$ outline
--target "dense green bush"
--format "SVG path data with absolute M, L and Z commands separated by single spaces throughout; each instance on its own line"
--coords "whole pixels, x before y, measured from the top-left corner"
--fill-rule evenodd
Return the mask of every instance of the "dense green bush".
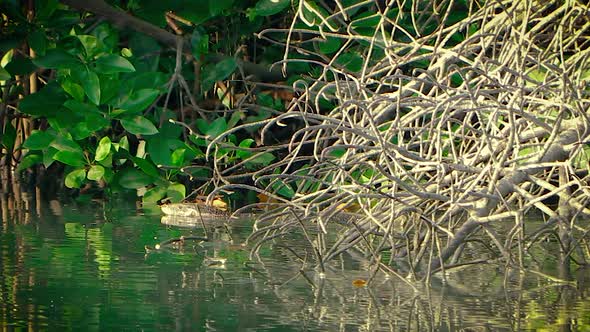
M 3 54 L 0 78 L 3 83 L 2 142 L 5 153 L 10 156 L 21 149 L 28 151 L 19 162 L 18 171 L 41 164 L 46 168 L 57 162 L 65 165 L 65 186 L 78 189 L 89 183 L 98 183 L 113 192 L 129 189 L 145 189 L 144 202 L 155 202 L 165 198 L 180 202 L 187 194 L 186 184 L 211 184 L 214 170 L 212 159 L 226 168 L 241 163 L 243 169 L 254 170 L 269 164 L 276 156 L 271 153 L 249 151 L 254 141 L 251 132 L 239 132 L 217 141 L 206 162 L 207 147 L 217 136 L 240 123 L 261 120 L 270 116 L 271 112 L 263 111 L 254 114 L 227 102 L 250 85 L 249 67 L 262 71 L 262 77 L 280 52 L 277 47 L 260 48 L 254 42 L 254 33 L 266 25 L 281 22 L 290 10 L 290 1 L 150 1 L 112 2 L 110 6 L 100 1 L 91 1 L 80 8 L 71 8 L 56 1 L 35 1 L 33 7 L 23 6 L 17 1 L 3 2 L 2 33 L 7 37 L 0 46 Z M 283 103 L 257 90 L 261 106 L 273 109 L 284 107 Z M 21 145 L 15 142 L 20 127 L 25 128 L 26 141 Z M 242 61 L 255 54 L 260 65 Z M 230 90 L 223 91 L 217 83 L 225 80 Z M 178 45 L 167 44 L 165 39 L 182 39 Z M 212 103 L 215 107 L 206 111 L 200 106 Z M 150 25 L 147 33 L 138 22 Z M 125 22 L 137 25 L 120 28 Z M 28 78 L 39 87 L 30 86 Z M 207 193 L 207 186 L 198 192 Z M 137 18 L 144 21 L 128 21 Z

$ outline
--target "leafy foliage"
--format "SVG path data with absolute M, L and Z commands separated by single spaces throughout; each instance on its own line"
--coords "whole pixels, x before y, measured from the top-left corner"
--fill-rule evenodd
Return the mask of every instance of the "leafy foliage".
M 218 138 L 248 117 L 245 111 L 238 111 L 228 117 L 223 111 L 230 107 L 228 96 L 218 91 L 218 82 L 230 79 L 238 70 L 238 60 L 232 55 L 219 59 L 215 52 L 234 54 L 245 40 L 252 39 L 251 33 L 261 28 L 266 16 L 287 12 L 289 1 L 277 3 L 265 1 L 238 2 L 231 0 L 191 2 L 182 1 L 168 2 L 156 1 L 130 2 L 124 8 L 153 26 L 165 26 L 170 17 L 179 19 L 168 25 L 168 33 L 183 33 L 191 47 L 192 56 L 176 58 L 176 51 L 153 36 L 130 30 L 119 30 L 109 23 L 92 14 L 92 5 L 101 1 L 91 1 L 89 15 L 55 2 L 38 0 L 32 8 L 22 8 L 11 2 L 1 4 L 7 15 L 7 39 L 0 45 L 5 52 L 0 69 L 0 81 L 13 92 L 3 102 L 16 104 L 18 113 L 35 120 L 33 130 L 21 147 L 27 151 L 19 166 L 20 171 L 38 164 L 48 167 L 57 162 L 65 166 L 65 186 L 77 189 L 92 183 L 106 185 L 112 193 L 131 189 L 144 191 L 144 200 L 154 202 L 165 199 L 177 202 L 185 198 L 191 177 L 197 176 L 203 184 L 214 173 L 205 155 L 214 143 L 214 160 L 226 168 L 246 160 L 244 167 L 253 170 L 267 165 L 276 158 L 272 153 L 255 154 L 248 151 L 254 142 L 251 132 L 242 132 Z M 183 124 L 186 94 L 196 101 L 190 107 L 219 98 L 225 106 L 217 111 L 190 117 L 194 122 Z M 12 99 L 22 87 L 16 75 L 30 75 L 41 84 L 19 101 Z M 4 118 L 2 145 L 14 149 L 14 128 L 8 118 Z M 17 52 L 16 47 L 26 40 L 32 56 L 23 56 L 28 50 Z M 27 9 L 35 13 L 29 20 L 24 16 Z M 185 90 L 191 84 L 199 90 Z M 198 130 L 186 132 L 187 125 Z

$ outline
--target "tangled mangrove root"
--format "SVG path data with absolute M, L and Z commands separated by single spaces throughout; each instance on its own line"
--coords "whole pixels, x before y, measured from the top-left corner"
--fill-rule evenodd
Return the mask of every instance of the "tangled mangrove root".
M 319 69 L 318 78 L 294 83 L 294 89 L 300 92 L 287 111 L 265 122 L 266 128 L 298 119 L 302 125 L 290 142 L 287 157 L 254 175 L 261 191 L 278 200 L 260 220 L 272 223 L 258 229 L 257 241 L 261 244 L 301 228 L 299 221 L 313 220 L 318 230 L 307 235 L 321 265 L 344 252 L 360 250 L 376 264 L 387 263 L 416 276 L 428 276 L 441 269 L 470 262 L 463 258 L 472 247 L 484 247 L 507 264 L 520 264 L 524 249 L 554 231 L 563 252 L 581 262 L 588 232 L 576 217 L 589 214 L 589 90 L 587 81 L 590 77 L 590 9 L 579 1 L 466 1 L 469 14 L 455 23 L 447 23 L 457 3 L 450 1 L 414 1 L 411 8 L 395 1 L 372 16 L 350 21 L 351 14 L 369 3 L 347 7 L 337 0 L 335 8 L 324 8 L 316 13 L 311 29 L 297 29 L 298 23 L 310 23 L 310 10 L 302 0 L 292 28 L 286 31 L 261 31 L 260 38 L 278 42 L 277 32 L 287 35 L 287 50 L 300 48 L 294 34 L 313 35 L 315 40 L 339 40 L 340 48 L 330 57 L 317 53 L 317 60 L 284 58 L 284 63 L 306 62 Z M 363 215 L 332 240 L 327 236 L 332 215 L 344 209 Z M 541 212 L 546 223 L 532 234 L 525 232 L 525 214 L 534 209 Z M 343 64 L 342 56 L 362 58 L 358 70 L 351 70 Z M 291 200 L 281 198 L 278 188 L 286 184 L 296 191 Z M 371 35 L 359 28 L 369 18 L 379 22 Z M 411 21 L 415 31 L 407 31 L 402 23 Z M 495 225 L 513 225 L 500 232 Z

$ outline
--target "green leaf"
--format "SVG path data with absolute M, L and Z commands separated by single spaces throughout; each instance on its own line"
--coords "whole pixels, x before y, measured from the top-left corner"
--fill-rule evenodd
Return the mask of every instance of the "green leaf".
M 52 26 L 68 28 L 69 26 L 80 24 L 80 13 L 74 11 L 66 10 L 56 10 L 50 18 Z M 38 10 L 44 10 L 43 6 L 39 6 Z M 50 2 L 52 1 L 47 1 Z
M 99 24 L 92 29 L 91 34 L 95 36 L 100 43 L 102 50 L 106 52 L 114 52 L 118 45 L 119 41 L 119 31 L 109 23 L 105 19 L 105 21 Z
M 340 65 L 344 67 L 348 70 L 352 72 L 358 72 L 362 69 L 363 63 L 363 59 L 359 54 L 355 53 L 344 53 L 339 56 L 335 62 Z
M 138 189 L 144 187 L 153 183 L 154 179 L 150 176 L 134 168 L 127 168 L 119 172 L 118 184 L 123 187 L 129 189 Z
M 246 159 L 252 155 L 252 152 L 243 150 L 236 150 L 236 156 L 241 159 Z M 240 142 L 239 147 L 244 148 L 249 148 L 254 141 L 254 139 L 248 138 Z
M 200 118 L 198 118 L 195 122 L 195 124 L 200 133 L 201 133 L 204 135 L 205 135 L 210 126 L 208 121 L 204 119 Z M 207 146 L 207 144 L 206 144 L 203 146 Z
M 141 89 L 136 91 L 125 97 L 125 99 L 118 103 L 118 107 L 130 113 L 138 113 L 143 111 L 153 103 L 159 95 L 159 91 L 154 89 Z
M 210 179 L 212 173 L 211 169 L 205 166 L 192 166 L 190 167 L 184 167 L 182 170 L 183 173 L 188 175 L 192 178 Z
M 166 121 L 160 126 L 159 130 L 163 138 L 172 139 L 177 139 L 181 136 L 183 128 L 180 125 Z
M 588 144 L 584 144 L 580 150 L 571 158 L 570 159 L 571 164 L 575 167 L 576 170 L 588 170 L 590 167 L 590 147 Z
M 92 35 L 77 35 L 76 37 L 78 38 L 82 45 L 83 45 L 87 60 L 93 57 L 97 54 L 97 53 L 101 51 L 101 46 L 102 46 L 97 37 Z
M 87 112 L 89 113 L 84 113 L 84 119 L 75 124 L 70 130 L 71 134 L 76 140 L 80 140 L 88 137 L 110 125 L 110 121 L 106 119 L 101 113 Z
M 215 158 L 218 159 L 225 158 L 223 157 L 228 156 L 229 152 L 232 151 L 228 148 L 220 147 L 218 147 L 215 152 Z
M 267 152 L 265 152 L 258 155 L 252 159 L 247 162 L 249 164 L 260 164 L 264 166 L 266 166 L 270 164 L 276 157 L 272 154 Z
M 77 124 L 83 121 L 83 115 L 77 113 L 65 108 L 61 108 L 53 117 L 49 117 L 47 120 L 50 126 L 58 132 L 58 133 L 63 134 L 67 133 L 67 137 L 74 137 L 72 128 Z
M 166 196 L 167 191 L 167 187 L 157 186 L 146 191 L 142 199 L 143 204 L 144 203 L 152 203 L 152 204 L 157 202 Z
M 61 84 L 62 88 L 71 96 L 76 100 L 81 102 L 85 100 L 84 99 L 85 93 L 83 88 L 79 84 L 75 83 L 70 79 L 65 79 Z
M 126 59 L 118 55 L 114 54 L 108 54 L 102 56 L 96 60 L 96 71 L 100 73 L 107 74 L 122 72 L 133 72 L 136 70 L 131 63 Z
M 112 168 L 113 166 L 113 154 L 109 154 L 108 157 L 98 162 L 101 165 L 106 168 Z M 118 165 L 121 165 L 127 160 L 123 159 L 123 161 L 119 161 Z
M 82 154 L 83 152 L 82 148 L 79 145 L 79 144 L 74 141 L 70 138 L 63 135 L 57 135 L 53 141 L 51 142 L 50 146 L 60 151 L 65 151 L 74 152 Z
M 328 154 L 329 156 L 337 159 L 343 157 L 347 150 L 345 149 L 347 148 L 334 148 L 336 149 L 331 149 L 329 154 Z
M 78 58 L 85 58 L 85 60 L 90 60 L 90 57 L 86 56 L 86 51 L 84 46 L 81 40 L 74 34 L 69 34 L 69 35 L 61 37 L 59 41 L 59 47 L 63 50 L 69 54 L 73 55 Z M 87 61 L 82 61 L 80 62 L 84 63 Z
M 209 50 L 209 36 L 202 26 L 198 26 L 193 32 L 191 36 L 192 53 L 195 59 L 199 59 L 203 55 L 208 54 Z
M 245 117 L 245 111 L 241 110 L 243 111 L 234 111 L 229 119 L 227 124 L 229 129 L 234 128 L 237 123 L 244 117 Z
M 99 144 L 96 151 L 95 160 L 97 161 L 101 161 L 105 159 L 109 156 L 111 149 L 111 141 L 109 137 L 105 135 L 99 142 Z
M 329 15 L 325 10 L 318 5 L 315 1 L 307 0 L 302 0 L 302 9 L 300 18 L 305 24 L 311 27 L 322 25 L 326 25 L 330 30 L 335 31 L 337 30 L 337 27 L 333 26 L 331 22 L 327 19 Z
M 80 60 L 61 49 L 49 49 L 44 56 L 38 57 L 33 59 L 33 63 L 38 66 L 41 67 L 53 69 L 73 69 L 80 66 L 82 64 Z
M 327 41 L 320 42 L 318 43 L 318 47 L 321 53 L 327 55 L 332 54 L 340 49 L 341 45 L 341 39 L 339 38 L 329 37 L 325 40 Z
M 22 46 L 22 39 L 16 36 L 11 36 L 13 37 L 2 39 L 0 39 L 0 53 L 4 53 L 6 54 L 8 53 L 13 54 L 14 49 Z
M 106 168 L 105 166 L 104 172 L 104 176 L 103 174 L 102 178 L 107 184 L 111 184 L 113 181 L 114 176 L 115 178 L 115 174 L 110 168 Z
M 122 48 L 121 51 L 121 55 L 124 57 L 128 58 L 133 56 L 133 52 L 128 48 Z
M 351 29 L 365 28 L 369 28 L 373 31 L 378 26 L 382 16 L 378 13 L 372 12 L 367 12 L 357 16 L 355 18 L 350 24 Z
M 46 54 L 47 43 L 47 39 L 45 34 L 43 31 L 37 30 L 38 31 L 33 31 L 28 37 L 28 43 L 31 48 L 37 53 L 37 56 L 42 56 Z
M 4 69 L 13 76 L 20 75 L 24 76 L 34 72 L 37 68 L 30 59 L 19 56 L 14 56 L 12 60 L 5 65 Z
M 73 111 L 82 115 L 86 113 L 98 113 L 100 112 L 98 108 L 94 105 L 89 104 L 75 100 L 69 99 L 71 100 L 67 100 L 64 104 L 65 107 Z
M 233 73 L 237 67 L 237 62 L 233 57 L 229 57 L 213 65 L 209 65 L 204 68 L 202 87 L 203 91 L 206 91 L 212 88 L 214 83 L 225 79 Z
M 290 185 L 286 184 L 285 182 L 280 179 L 277 179 L 271 186 L 273 190 L 273 191 L 279 195 L 289 199 L 293 198 L 295 196 L 295 192 Z
M 371 182 L 371 181 L 375 176 L 375 171 L 372 169 L 365 169 L 360 175 L 359 182 L 363 184 L 367 184 Z
M 139 115 L 134 116 L 128 116 L 124 118 L 120 119 L 120 121 L 125 130 L 135 135 L 151 135 L 159 133 L 157 129 L 152 122 L 143 116 Z
M 86 163 L 83 153 L 71 151 L 67 151 L 63 150 L 65 151 L 59 151 L 52 156 L 53 160 L 59 161 L 63 163 L 71 166 L 78 167 L 85 165 Z
M 248 16 L 251 20 L 257 16 L 268 16 L 276 14 L 282 11 L 290 5 L 291 0 L 259 0 L 256 4 L 254 8 L 248 11 Z
M 83 169 L 77 169 L 71 172 L 66 176 L 65 181 L 65 185 L 69 188 L 79 188 L 82 184 L 86 178 L 86 170 L 82 168 Z
M 193 160 L 199 158 L 204 157 L 204 153 L 199 149 L 192 146 L 184 142 L 181 143 L 183 144 L 185 151 L 184 156 L 185 164 L 188 163 Z
M 103 166 L 99 165 L 92 165 L 88 171 L 87 177 L 89 180 L 98 181 L 103 177 L 105 173 L 105 169 Z
M 130 147 L 129 142 L 127 136 L 123 136 L 119 141 L 119 145 L 121 149 L 122 148 L 128 151 L 130 151 Z
M 134 59 L 131 59 L 137 71 L 140 72 L 152 71 L 157 70 L 160 62 L 160 55 L 162 48 L 157 41 L 153 38 L 138 32 L 130 33 L 128 46 L 134 55 Z M 193 2 L 193 6 L 199 2 Z M 163 16 L 160 12 L 159 17 Z
M 531 70 L 528 74 L 528 77 L 533 81 L 537 83 L 542 83 L 545 79 L 547 75 L 547 74 L 546 70 L 540 69 L 533 69 L 535 70 Z M 536 84 L 527 80 L 525 83 L 528 86 L 532 86 L 536 85 Z
M 186 189 L 184 185 L 179 183 L 173 183 L 168 186 L 168 187 L 166 191 L 167 195 L 171 202 L 175 203 L 180 202 L 183 200 L 186 194 Z
M 122 93 L 121 84 L 122 82 L 114 75 L 99 75 L 100 86 L 101 90 L 101 104 L 107 104 L 112 106 L 116 101 L 118 95 Z
M 115 174 L 111 169 L 107 168 L 104 169 L 105 172 L 103 176 L 103 180 L 108 184 L 111 184 L 115 176 Z
M 100 94 L 101 94 L 99 78 L 95 72 L 88 70 L 84 70 L 79 73 L 83 89 L 84 89 L 86 96 L 88 96 L 89 100 L 95 104 L 95 105 L 99 105 L 100 101 Z
M 183 165 L 184 159 L 186 149 L 182 148 L 178 148 L 173 151 L 171 155 L 171 161 L 172 165 L 179 167 Z
M 59 6 L 59 2 L 56 0 L 45 0 L 43 1 L 39 1 L 35 9 L 36 10 L 35 14 L 35 21 L 37 22 L 41 22 L 45 23 L 56 10 Z
M 47 168 L 53 164 L 55 160 L 54 161 L 53 157 L 58 151 L 58 150 L 50 146 L 45 150 L 43 152 L 42 161 L 45 168 Z
M 202 119 L 197 119 L 196 124 L 199 131 L 205 135 L 211 137 L 209 138 L 214 138 L 218 136 L 227 130 L 227 124 L 225 118 L 219 117 L 209 124 L 206 120 Z
M 20 112 L 35 116 L 40 116 L 53 117 L 62 107 L 65 100 L 63 91 L 57 83 L 52 83 L 46 84 L 46 86 L 36 93 L 30 94 L 24 97 L 20 102 L 18 108 Z
M 42 163 L 43 159 L 41 155 L 37 152 L 38 153 L 30 153 L 23 157 L 19 163 L 17 168 L 17 172 L 27 169 L 35 165 Z
M 208 141 L 203 138 L 199 137 L 198 137 L 195 135 L 190 135 L 189 138 L 189 140 L 199 147 L 207 147 L 208 145 Z M 199 124 L 199 120 L 196 121 L 197 126 L 197 128 Z M 205 122 L 206 124 L 206 121 Z
M 168 82 L 168 76 L 161 72 L 156 72 L 153 71 L 149 72 L 137 72 L 133 74 L 127 74 L 131 77 L 122 82 L 122 91 L 129 92 L 139 91 L 143 89 L 150 89 L 160 91 L 167 91 L 166 87 Z
M 42 150 L 48 148 L 51 144 L 55 138 L 55 134 L 44 131 L 33 130 L 31 134 L 24 143 L 23 146 L 24 148 L 34 150 Z
M 0 67 L 0 81 L 4 81 L 9 80 L 12 76 L 11 74 L 2 67 Z
M 14 144 L 16 140 L 17 133 L 15 128 L 14 127 L 11 122 L 7 121 L 4 125 L 3 131 L 1 132 L 0 133 L 0 141 L 2 145 L 5 148 L 9 151 L 10 151 L 14 148 Z
M 212 138 L 214 138 L 218 136 L 227 130 L 227 124 L 225 118 L 221 117 L 216 119 L 211 123 L 210 128 L 206 131 L 206 135 Z
M 171 166 L 171 154 L 169 146 L 167 140 L 160 135 L 154 135 L 148 139 L 147 146 L 147 151 L 151 159 L 156 165 L 160 165 Z
M 274 99 L 273 98 L 270 94 L 266 93 L 257 93 L 256 96 L 256 102 L 262 106 L 269 107 L 273 107 L 274 103 Z
M 151 162 L 145 159 L 133 156 L 130 156 L 130 159 L 146 174 L 151 176 L 157 179 L 160 175 L 158 170 L 156 166 Z
M 233 7 L 234 0 L 209 0 L 209 12 L 211 17 L 216 16 L 220 14 L 224 11 L 229 9 Z
M 67 101 L 64 105 L 68 108 L 72 110 L 76 115 L 81 115 L 84 119 L 76 126 L 80 125 L 80 127 L 95 132 L 100 130 L 110 125 L 110 120 L 106 119 L 105 116 L 96 106 L 72 100 L 69 104 Z M 87 137 L 87 135 L 83 137 Z

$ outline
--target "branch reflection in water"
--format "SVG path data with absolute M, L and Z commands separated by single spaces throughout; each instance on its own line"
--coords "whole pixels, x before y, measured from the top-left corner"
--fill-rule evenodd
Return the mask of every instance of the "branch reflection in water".
M 545 252 L 536 247 L 528 258 L 540 273 L 528 273 L 491 264 L 467 266 L 448 275 L 445 281 L 439 276 L 433 277 L 431 285 L 416 283 L 414 292 L 406 283 L 379 272 L 375 274 L 371 264 L 349 254 L 343 254 L 326 264 L 324 276 L 313 268 L 314 255 L 303 235 L 268 243 L 250 257 L 250 248 L 242 245 L 252 232 L 252 221 L 209 224 L 206 232 L 199 222 L 192 227 L 145 213 L 124 203 L 91 202 L 83 205 L 72 202 L 42 201 L 39 194 L 16 191 L 17 187 L 5 185 L 0 199 L 2 216 L 0 236 L 0 326 L 33 330 L 72 326 L 82 329 L 118 330 L 125 329 L 147 329 L 170 330 L 201 329 L 262 331 L 279 328 L 286 331 L 314 331 L 337 330 L 345 331 L 510 330 L 545 328 L 580 328 L 587 323 L 583 317 L 590 317 L 590 304 L 587 300 L 589 271 L 581 269 L 576 272 L 576 282 L 560 282 L 559 255 L 555 243 L 548 242 Z M 182 237 L 185 243 L 146 253 L 144 248 Z M 208 241 L 186 241 L 192 238 L 206 237 Z

